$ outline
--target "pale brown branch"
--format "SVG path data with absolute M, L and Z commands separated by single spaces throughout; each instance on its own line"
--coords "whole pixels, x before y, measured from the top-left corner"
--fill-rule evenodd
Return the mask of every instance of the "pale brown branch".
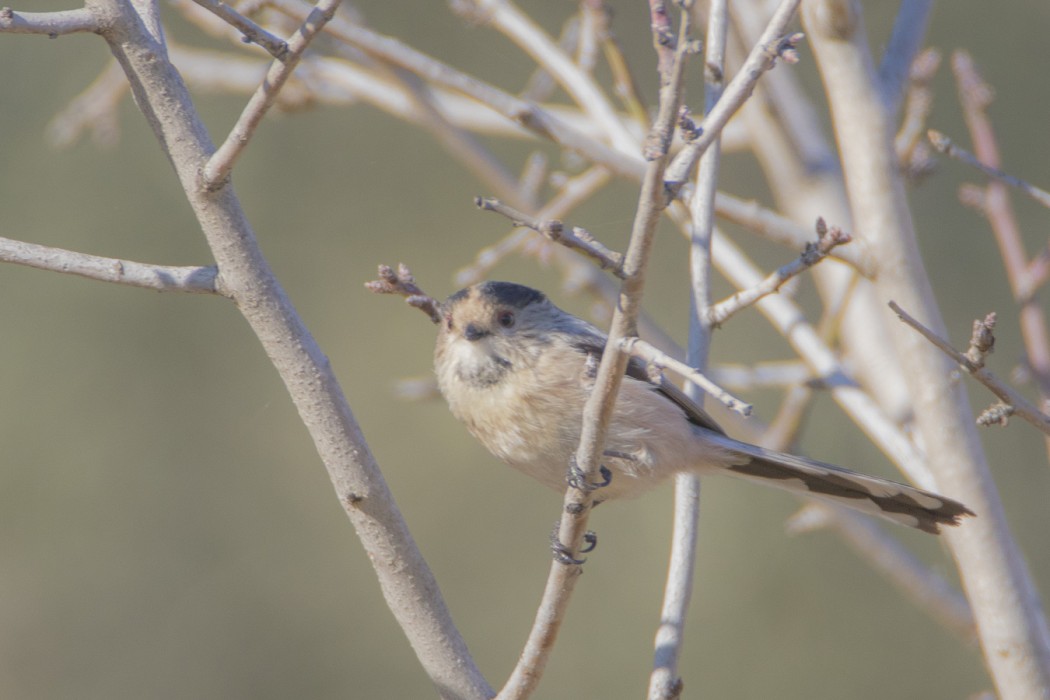
M 509 218 L 514 226 L 523 226 L 540 234 L 549 240 L 559 243 L 572 250 L 580 252 L 596 261 L 602 269 L 608 270 L 621 279 L 625 277 L 623 269 L 623 254 L 609 249 L 585 229 L 574 227 L 569 232 L 563 222 L 557 219 L 547 219 L 541 220 L 523 213 L 498 200 L 491 198 L 475 197 L 475 205 L 481 210 L 494 212 Z
M 288 43 L 288 50 L 282 59 L 273 62 L 263 82 L 249 101 L 238 120 L 222 145 L 217 149 L 203 169 L 201 175 L 202 186 L 209 191 L 214 191 L 225 184 L 237 160 L 248 144 L 261 121 L 275 102 L 281 89 L 294 70 L 313 39 L 332 18 L 341 0 L 320 0 L 307 17 L 294 36 Z
M 805 250 L 797 259 L 779 268 L 768 276 L 758 285 L 737 292 L 727 299 L 711 307 L 708 312 L 708 317 L 711 323 L 716 326 L 720 325 L 736 313 L 756 303 L 759 299 L 776 292 L 789 280 L 815 265 L 827 257 L 831 250 L 852 240 L 850 236 L 837 227 L 827 228 L 822 218 L 817 220 L 818 241 L 807 243 Z
M 1010 201 L 1008 189 L 1003 183 L 993 180 L 982 188 L 972 186 L 960 189 L 960 198 L 979 194 L 979 210 L 989 223 L 996 240 L 1014 296 L 1020 307 L 1019 322 L 1028 362 L 1043 402 L 1050 396 L 1050 334 L 1043 306 L 1034 296 L 1050 268 L 1047 264 L 1049 251 L 1046 246 L 1029 264 L 1020 228 Z M 977 158 L 988 165 L 999 167 L 1001 160 L 995 131 L 987 110 L 995 92 L 983 79 L 969 53 L 958 51 L 952 54 L 952 66 L 964 115 Z
M 933 0 L 904 0 L 901 4 L 893 28 L 879 65 L 878 74 L 879 88 L 887 113 L 895 114 L 905 91 L 909 74 L 922 47 L 933 6 Z
M 254 43 L 262 47 L 276 59 L 280 61 L 284 61 L 289 51 L 289 46 L 286 41 L 274 35 L 220 0 L 192 0 L 198 5 L 219 17 L 240 32 L 243 36 L 244 43 Z
M 743 416 L 750 416 L 753 406 L 732 395 L 697 369 L 665 353 L 649 343 L 637 337 L 627 337 L 620 343 L 626 352 L 658 370 L 668 369 L 694 384 L 733 411 Z
M 926 128 L 927 119 L 933 106 L 933 96 L 932 83 L 940 65 L 942 55 L 936 49 L 931 48 L 925 50 L 916 57 L 910 69 L 908 86 L 901 123 L 894 140 L 894 149 L 901 166 L 913 181 L 932 171 L 933 164 L 929 147 L 922 138 Z
M 1050 417 L 1032 404 L 1015 390 L 1000 380 L 990 371 L 974 361 L 965 354 L 959 352 L 946 341 L 891 301 L 889 305 L 902 321 L 917 331 L 937 348 L 956 362 L 959 366 L 984 385 L 1004 403 L 1013 407 L 1013 412 L 1046 434 L 1050 435 Z
M 107 282 L 167 292 L 182 292 L 204 294 L 223 294 L 217 283 L 217 268 L 213 266 L 181 267 L 156 265 L 93 255 L 0 237 L 0 261 Z
M 708 112 L 702 124 L 703 133 L 684 147 L 667 168 L 665 186 L 670 197 L 674 198 L 687 181 L 692 170 L 701 155 L 711 144 L 730 119 L 751 95 L 755 86 L 762 74 L 772 69 L 778 59 L 783 58 L 790 61 L 796 44 L 802 41 L 801 33 L 783 37 L 784 32 L 802 0 L 783 0 L 773 15 L 760 39 L 737 74 L 727 86 L 715 107 Z
M 96 32 L 100 31 L 100 23 L 92 12 L 86 8 L 72 10 L 49 12 L 17 12 L 8 7 L 2 7 L 0 11 L 0 33 L 47 35 L 50 39 L 73 33 Z
M 413 274 L 405 264 L 400 263 L 396 271 L 388 265 L 378 265 L 378 279 L 365 283 L 366 289 L 377 294 L 399 295 L 405 297 L 407 303 L 425 313 L 433 323 L 440 324 L 442 320 L 441 305 L 439 301 L 425 293 L 421 288 L 416 285 Z
M 986 175 L 1017 189 L 1045 207 L 1050 208 L 1050 193 L 1021 179 L 990 165 L 985 164 L 970 152 L 958 146 L 946 135 L 936 130 L 930 129 L 927 134 L 930 142 L 937 151 L 956 159 L 982 172 Z
M 530 240 L 538 240 L 542 244 L 547 239 L 537 239 L 529 233 L 530 229 L 520 228 L 513 231 L 495 244 L 482 248 L 476 255 L 473 263 L 459 270 L 454 277 L 460 286 L 467 286 L 483 280 L 499 262 L 515 251 L 530 252 L 542 257 L 543 247 L 529 245 Z M 607 170 L 599 166 L 595 166 L 575 177 L 566 179 L 561 185 L 558 193 L 540 209 L 536 218 L 541 219 L 562 217 L 609 182 L 610 176 Z M 574 261 L 579 260 L 579 255 L 566 256 Z M 591 272 L 590 265 L 583 268 Z
M 715 199 L 716 213 L 720 218 L 740 225 L 769 240 L 785 246 L 797 249 L 811 243 L 811 230 L 789 218 L 752 200 L 745 200 L 724 192 L 718 192 Z M 854 240 L 847 248 L 836 248 L 830 251 L 831 256 L 850 265 L 865 277 L 870 277 L 875 270 L 863 240 Z
M 74 144 L 83 132 L 90 131 L 95 144 L 104 147 L 111 147 L 116 144 L 119 134 L 117 107 L 130 88 L 119 64 L 111 59 L 107 66 L 93 82 L 49 122 L 47 129 L 48 140 L 57 148 L 64 148 Z
M 221 272 L 223 286 L 254 333 L 286 387 L 328 473 L 339 502 L 352 523 L 368 555 L 387 603 L 442 698 L 491 698 L 492 691 L 471 658 L 465 642 L 454 625 L 436 581 L 412 537 L 332 369 L 332 365 L 303 322 L 261 251 L 246 215 L 231 187 L 207 193 L 200 186 L 200 172 L 214 149 L 181 77 L 168 58 L 152 23 L 152 7 L 122 0 L 92 0 L 92 7 L 99 15 L 104 37 L 131 84 L 135 100 L 168 157 Z

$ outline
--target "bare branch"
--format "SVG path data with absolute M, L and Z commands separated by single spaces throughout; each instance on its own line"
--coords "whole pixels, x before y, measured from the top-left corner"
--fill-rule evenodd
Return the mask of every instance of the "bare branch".
M 562 221 L 555 219 L 540 220 L 523 213 L 493 198 L 475 197 L 475 205 L 480 209 L 497 213 L 509 218 L 514 226 L 524 226 L 542 235 L 546 238 L 589 256 L 598 263 L 601 268 L 611 271 L 615 276 L 623 279 L 625 274 L 622 268 L 624 255 L 608 248 L 587 231 L 578 227 L 572 227 L 572 231 L 567 231 Z
M 680 474 L 675 477 L 674 516 L 671 549 L 659 621 L 654 640 L 653 665 L 649 680 L 648 700 L 670 700 L 679 696 L 683 686 L 679 670 L 689 606 L 693 594 L 699 532 L 701 481 L 696 474 Z M 689 370 L 686 394 L 703 408 L 705 394 L 711 394 L 732 410 L 750 415 L 751 406 L 741 406 L 724 390 L 709 383 L 702 385 L 696 382 L 708 366 L 713 327 L 706 315 L 712 303 L 712 279 L 711 242 L 715 221 L 717 189 L 722 153 L 720 133 L 703 155 L 696 173 L 695 189 L 689 201 L 690 319 L 686 363 L 680 364 Z M 713 0 L 709 5 L 705 43 L 704 70 L 704 112 L 708 115 L 724 95 L 728 22 L 727 0 Z M 702 135 L 683 106 L 678 117 L 679 128 L 688 142 Z M 653 33 L 659 57 L 661 33 L 653 12 Z M 651 369 L 669 365 L 652 356 L 648 361 Z M 635 344 L 635 348 L 655 350 L 652 346 Z
M 946 535 L 977 621 L 984 659 L 1001 695 L 1012 697 L 1039 696 L 1050 686 L 1050 635 L 1035 584 L 1010 530 L 965 394 L 952 378 L 946 357 L 914 335 L 895 327 L 889 335 L 908 386 L 916 434 L 921 439 L 936 489 L 962 501 L 981 516 Z M 811 0 L 803 6 L 802 16 L 821 74 L 842 159 L 843 177 L 853 217 L 852 227 L 870 241 L 880 264 L 872 279 L 875 294 L 884 302 L 895 299 L 913 309 L 940 334 L 945 326 L 921 256 L 916 228 L 892 146 L 892 125 L 879 93 L 860 4 L 851 0 Z
M 715 107 L 708 112 L 702 125 L 703 133 L 696 139 L 685 146 L 668 167 L 665 186 L 670 197 L 674 198 L 687 180 L 695 164 L 729 120 L 750 96 L 756 83 L 763 73 L 772 69 L 779 57 L 789 61 L 794 52 L 794 48 L 804 37 L 800 34 L 783 37 L 784 32 L 802 0 L 782 0 L 762 35 L 760 39 L 737 74 L 728 85 Z
M 618 151 L 631 153 L 636 141 L 595 81 L 560 48 L 554 40 L 513 3 L 508 0 L 469 0 L 457 5 L 457 9 L 471 8 L 471 19 L 491 25 L 504 34 L 552 76 L 591 118 L 592 122 L 609 140 Z
M 94 14 L 87 8 L 73 10 L 37 13 L 38 12 L 17 12 L 8 7 L 2 7 L 0 11 L 0 33 L 25 34 L 39 34 L 54 38 L 72 33 L 91 32 L 100 32 L 100 25 Z
M 138 105 L 168 156 L 222 274 L 223 285 L 256 336 L 283 381 L 329 475 L 339 501 L 368 553 L 387 603 L 439 693 L 446 698 L 489 698 L 493 692 L 475 665 L 441 595 L 439 587 L 409 531 L 333 371 L 330 362 L 302 320 L 259 249 L 256 237 L 231 187 L 207 193 L 200 188 L 200 172 L 214 149 L 196 112 L 185 84 L 166 56 L 163 47 L 133 3 L 116 0 L 92 0 L 102 25 L 113 29 L 101 32 L 126 73 Z
M 727 299 L 711 307 L 708 312 L 709 321 L 715 326 L 719 326 L 736 313 L 752 305 L 763 297 L 776 292 L 789 280 L 815 265 L 827 257 L 831 250 L 852 240 L 851 236 L 837 227 L 828 228 L 822 219 L 818 219 L 816 226 L 819 240 L 815 243 L 810 242 L 798 259 L 777 269 L 756 286 L 739 291 Z
M 751 365 L 719 363 L 712 366 L 709 371 L 713 380 L 721 386 L 731 386 L 738 390 L 753 390 L 770 387 L 783 387 L 801 384 L 807 384 L 816 388 L 822 385 L 821 379 L 814 377 L 812 370 L 800 359 L 784 361 L 773 361 L 761 362 Z
M 925 132 L 927 119 L 933 106 L 932 82 L 938 70 L 941 60 L 940 52 L 930 47 L 915 58 L 910 71 L 903 116 L 900 127 L 895 138 L 894 147 L 898 160 L 910 179 L 914 181 L 931 172 L 934 164 L 929 147 L 922 137 Z
M 1043 284 L 1050 269 L 1050 249 L 1046 245 L 1029 264 L 1020 228 L 1012 207 L 1008 190 L 1002 182 L 992 180 L 983 188 L 972 186 L 960 188 L 960 199 L 965 203 L 976 194 L 980 204 L 979 210 L 991 226 L 1014 297 L 1020 306 L 1019 323 L 1029 366 L 1043 404 L 1050 398 L 1050 334 L 1043 306 L 1035 297 L 1036 290 Z M 1001 160 L 996 134 L 987 111 L 995 92 L 983 79 L 969 54 L 957 50 L 952 56 L 952 65 L 964 114 L 976 155 L 981 162 L 999 168 Z M 1046 449 L 1050 452 L 1050 439 Z
M 1050 417 L 1041 411 L 1016 391 L 1000 380 L 990 371 L 983 367 L 981 363 L 975 362 L 969 355 L 958 352 L 950 344 L 907 313 L 892 301 L 888 304 L 902 321 L 913 328 L 985 386 L 1003 402 L 1013 407 L 1013 412 L 1050 436 Z M 979 341 L 971 352 L 983 361 L 982 352 L 977 347 L 983 345 L 987 348 L 987 340 Z M 986 325 L 978 321 L 982 328 L 981 332 L 985 337 L 989 331 Z
M 476 255 L 473 263 L 457 272 L 455 278 L 459 286 L 467 286 L 485 279 L 493 268 L 508 255 L 517 250 L 543 258 L 544 249 L 557 246 L 529 246 L 529 240 L 537 240 L 529 234 L 529 229 L 521 228 L 513 231 L 496 244 L 482 248 Z M 610 178 L 608 171 L 598 165 L 575 177 L 566 179 L 561 185 L 559 192 L 540 210 L 539 215 L 543 218 L 555 218 L 563 216 L 606 184 Z M 572 255 L 566 257 L 576 261 L 579 256 Z M 593 269 L 587 266 L 583 268 L 589 272 Z M 539 239 L 542 244 L 547 239 Z
M 68 274 L 101 281 L 167 292 L 181 292 L 205 294 L 223 294 L 217 283 L 217 268 L 213 266 L 189 267 L 161 266 L 92 255 L 0 237 L 0 261 Z
M 1050 193 L 1023 180 L 982 162 L 970 152 L 958 146 L 946 135 L 941 132 L 931 129 L 927 134 L 930 142 L 937 151 L 956 159 L 979 170 L 988 176 L 1002 182 L 1019 190 L 1043 206 L 1050 209 Z
M 417 286 L 410 270 L 405 264 L 400 263 L 396 272 L 390 266 L 380 265 L 378 269 L 378 279 L 365 283 L 365 288 L 374 293 L 383 294 L 399 295 L 406 298 L 406 303 L 426 313 L 433 323 L 440 324 L 442 320 L 441 303 L 424 292 Z
M 718 192 L 715 199 L 716 213 L 720 218 L 738 224 L 771 241 L 796 249 L 803 247 L 811 242 L 811 232 L 808 228 L 773 210 L 762 206 L 758 202 L 744 200 L 724 192 Z M 849 247 L 844 249 L 834 248 L 828 253 L 833 257 L 850 265 L 862 275 L 868 277 L 873 273 L 873 267 L 864 242 L 860 240 L 854 240 Z
M 48 139 L 57 148 L 67 147 L 76 142 L 84 131 L 90 131 L 95 144 L 104 147 L 113 147 L 119 138 L 119 127 L 116 108 L 130 89 L 119 64 L 111 59 L 107 66 L 91 84 L 52 119 L 47 128 Z
M 527 697 L 538 682 L 546 664 L 576 581 L 582 571 L 579 556 L 595 494 L 590 485 L 599 483 L 599 470 L 606 432 L 629 357 L 621 346 L 623 339 L 635 335 L 649 256 L 658 221 L 666 203 L 663 192 L 663 180 L 668 158 L 666 151 L 652 154 L 643 179 L 639 203 L 624 263 L 626 277 L 621 286 L 620 300 L 614 312 L 607 345 L 598 367 L 594 387 L 584 408 L 582 432 L 573 467 L 576 472 L 565 495 L 561 520 L 556 537 L 556 556 L 534 624 L 518 663 L 498 697 L 502 700 Z M 662 83 L 658 115 L 651 134 L 663 134 L 672 130 L 681 99 L 683 68 L 690 22 L 688 12 L 682 12 L 678 49 L 670 74 Z
M 313 39 L 332 18 L 341 0 L 320 0 L 288 44 L 288 51 L 281 60 L 275 60 L 262 83 L 249 101 L 224 143 L 219 147 L 202 170 L 201 181 L 206 190 L 213 191 L 223 186 L 227 180 L 238 158 L 250 141 L 256 129 L 277 98 L 278 94 Z
M 749 416 L 753 410 L 753 406 L 737 398 L 719 386 L 697 369 L 668 355 L 651 344 L 637 337 L 627 337 L 620 343 L 626 352 L 659 370 L 668 369 L 694 384 L 733 411 L 743 416 Z
M 242 33 L 245 43 L 254 43 L 262 47 L 276 59 L 284 62 L 289 51 L 289 46 L 287 42 L 271 33 L 220 0 L 192 0 L 197 4 L 213 13 Z
M 904 0 L 900 6 L 890 37 L 883 54 L 878 70 L 879 89 L 887 113 L 892 115 L 896 113 L 904 93 L 911 67 L 923 44 L 933 6 L 932 0 Z

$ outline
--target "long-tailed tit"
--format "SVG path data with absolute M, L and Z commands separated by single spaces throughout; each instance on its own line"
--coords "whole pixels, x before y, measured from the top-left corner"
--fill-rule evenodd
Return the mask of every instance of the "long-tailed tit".
M 553 305 L 541 291 L 508 282 L 483 282 L 455 293 L 442 306 L 443 317 L 435 351 L 435 366 L 439 387 L 453 413 L 490 452 L 511 466 L 558 490 L 565 489 L 567 471 L 580 439 L 583 409 L 593 385 L 597 366 L 607 340 L 599 329 Z M 913 487 L 734 440 L 670 382 L 652 383 L 642 362 L 632 359 L 622 384 L 608 430 L 602 464 L 612 476 L 608 484 L 595 493 L 596 502 L 636 495 L 678 472 L 731 475 L 801 493 L 936 534 L 940 525 L 957 525 L 962 516 L 974 514 L 958 501 Z

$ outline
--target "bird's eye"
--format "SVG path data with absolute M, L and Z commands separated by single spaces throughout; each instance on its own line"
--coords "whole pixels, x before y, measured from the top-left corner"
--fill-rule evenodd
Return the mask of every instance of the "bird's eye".
M 500 325 L 505 328 L 513 327 L 515 320 L 514 313 L 508 310 L 503 310 L 498 313 L 497 320 Z

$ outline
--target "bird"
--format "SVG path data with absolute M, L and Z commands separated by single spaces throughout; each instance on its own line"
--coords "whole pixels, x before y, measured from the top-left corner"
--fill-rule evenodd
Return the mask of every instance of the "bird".
M 554 489 L 563 491 L 581 434 L 584 406 L 592 389 L 608 337 L 595 326 L 557 307 L 543 292 L 514 282 L 484 281 L 458 291 L 440 305 L 439 330 L 433 358 L 437 384 L 452 413 L 486 449 L 503 462 Z M 960 502 L 926 490 L 732 439 L 705 411 L 669 380 L 652 379 L 644 362 L 631 357 L 611 416 L 601 460 L 601 472 L 606 478 L 594 495 L 595 503 L 637 496 L 677 473 L 724 474 L 802 494 L 934 534 L 975 514 Z

